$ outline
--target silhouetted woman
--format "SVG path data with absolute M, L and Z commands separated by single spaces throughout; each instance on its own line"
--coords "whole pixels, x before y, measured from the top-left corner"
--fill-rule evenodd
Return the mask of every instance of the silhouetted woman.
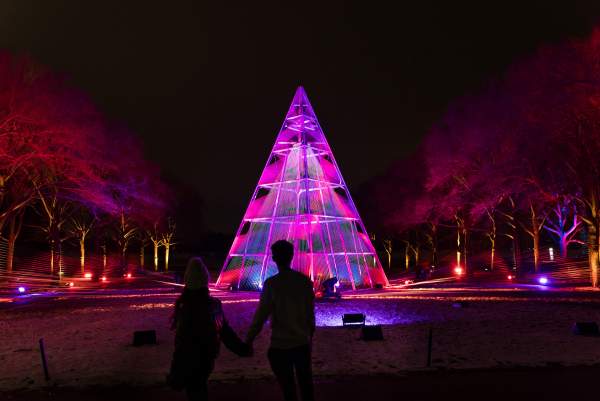
M 208 287 L 209 273 L 201 258 L 195 257 L 188 262 L 184 278 L 185 286 L 182 293 L 175 303 L 175 309 L 172 319 L 172 328 L 175 332 L 175 348 L 168 380 L 171 387 L 177 390 L 185 390 L 190 401 L 208 400 L 207 387 L 207 381 L 214 368 L 214 362 L 219 352 L 221 340 L 233 352 L 240 356 L 249 356 L 251 352 L 249 347 L 241 341 L 226 321 L 220 301 L 210 296 Z

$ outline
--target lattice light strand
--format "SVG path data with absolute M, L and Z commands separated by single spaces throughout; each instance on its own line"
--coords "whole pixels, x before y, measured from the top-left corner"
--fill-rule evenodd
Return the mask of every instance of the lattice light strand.
M 278 271 L 271 258 L 270 245 L 277 240 L 286 239 L 294 244 L 295 256 L 291 267 L 309 276 L 317 288 L 323 280 L 336 276 L 343 285 L 350 286 L 354 289 L 373 287 L 378 284 L 387 286 L 388 282 L 379 260 L 346 186 L 334 157 L 303 88 L 299 86 L 239 228 L 216 285 L 227 286 L 243 290 L 260 290 L 265 280 Z

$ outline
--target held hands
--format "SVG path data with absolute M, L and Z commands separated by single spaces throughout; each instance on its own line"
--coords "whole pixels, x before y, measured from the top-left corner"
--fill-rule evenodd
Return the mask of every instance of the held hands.
M 252 357 L 254 354 L 253 345 L 252 343 L 244 342 L 243 345 L 242 349 L 239 355 L 241 357 Z

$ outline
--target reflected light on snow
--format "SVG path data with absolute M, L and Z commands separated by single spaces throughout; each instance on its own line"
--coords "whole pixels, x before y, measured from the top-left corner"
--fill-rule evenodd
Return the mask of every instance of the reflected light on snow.
M 407 324 L 427 320 L 427 319 L 412 315 L 400 314 L 395 309 L 383 308 L 361 308 L 359 303 L 348 304 L 343 302 L 339 304 L 322 304 L 316 305 L 315 315 L 316 325 L 319 327 L 342 327 L 342 315 L 350 313 L 364 313 L 366 317 L 365 322 L 366 325 L 384 325 Z

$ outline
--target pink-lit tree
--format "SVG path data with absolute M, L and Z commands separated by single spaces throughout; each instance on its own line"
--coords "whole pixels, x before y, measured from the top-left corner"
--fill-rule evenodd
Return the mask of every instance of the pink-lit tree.
M 61 229 L 64 222 L 67 201 L 86 200 L 95 203 L 104 199 L 102 187 L 97 185 L 100 171 L 97 165 L 100 136 L 95 135 L 99 117 L 98 113 L 81 94 L 67 87 L 62 78 L 52 74 L 25 57 L 17 58 L 2 52 L 0 58 L 0 160 L 0 231 L 8 221 L 9 258 L 8 265 L 12 270 L 12 257 L 14 253 L 14 245 L 20 229 L 24 208 L 37 200 L 40 212 L 46 219 L 45 227 L 52 251 L 63 240 Z M 51 268 L 54 262 L 52 257 Z
M 547 231 L 556 237 L 559 243 L 560 255 L 565 258 L 567 257 L 568 246 L 573 243 L 582 244 L 585 243 L 577 238 L 582 228 L 582 222 L 578 216 L 577 207 L 571 196 L 561 196 L 556 201 L 554 206 L 547 217 L 544 227 Z
M 540 49 L 534 56 L 513 68 L 509 76 L 511 91 L 516 93 L 515 98 L 524 111 L 521 116 L 526 123 L 530 135 L 536 135 L 538 142 L 537 152 L 544 156 L 534 158 L 543 168 L 534 169 L 534 175 L 546 192 L 571 196 L 577 203 L 578 215 L 586 229 L 588 242 L 588 251 L 592 285 L 597 287 L 599 283 L 599 241 L 598 230 L 600 226 L 600 138 L 600 45 L 600 30 L 596 29 L 588 38 L 581 40 L 571 40 L 561 44 Z
M 79 242 L 82 266 L 85 262 L 85 240 L 90 231 L 90 220 L 78 218 L 85 215 L 115 216 L 121 224 L 126 210 L 136 209 L 136 217 L 148 215 L 153 220 L 158 209 L 162 210 L 164 203 L 160 195 L 166 193 L 155 169 L 144 160 L 140 145 L 131 134 L 107 125 L 99 112 L 82 93 L 69 87 L 63 78 L 46 70 L 25 57 L 14 57 L 7 53 L 0 53 L 0 170 L 0 232 L 8 241 L 7 269 L 12 271 L 15 242 L 21 230 L 24 212 L 28 206 L 33 206 L 39 215 L 37 222 L 48 238 L 50 250 L 50 270 L 54 273 L 62 241 L 75 236 Z M 150 181 L 158 182 L 154 188 L 147 185 Z M 127 249 L 126 242 L 120 248 Z

